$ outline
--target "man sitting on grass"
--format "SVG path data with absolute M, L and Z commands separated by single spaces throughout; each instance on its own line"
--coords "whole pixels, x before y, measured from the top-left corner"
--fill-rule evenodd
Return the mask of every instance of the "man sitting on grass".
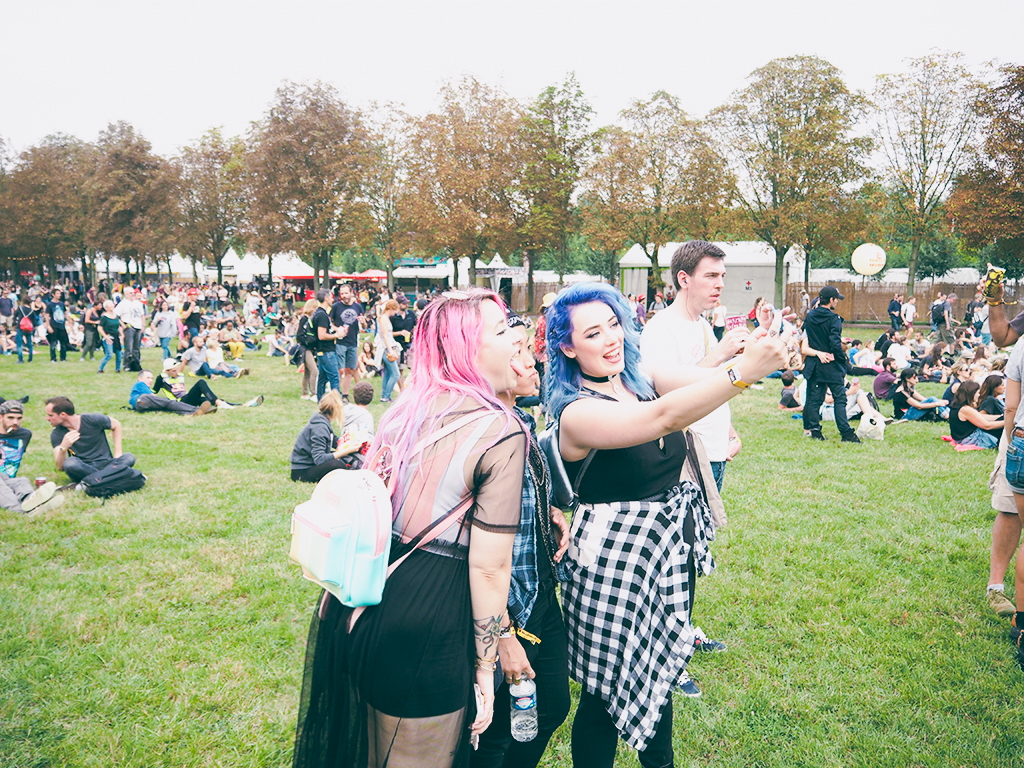
M 374 419 L 367 407 L 372 401 L 374 396 L 373 386 L 370 382 L 362 381 L 352 385 L 352 402 L 344 405 L 344 420 L 342 432 L 357 432 L 370 435 L 374 435 Z
M 168 397 L 154 393 L 154 374 L 148 370 L 142 370 L 129 395 L 129 405 L 138 412 L 165 411 L 192 416 L 204 415 L 217 409 L 216 400 L 205 381 L 199 380 L 191 391 L 179 400 L 172 395 Z M 208 396 L 201 390 L 200 385 L 206 389 Z
M 109 466 L 116 464 L 133 467 L 137 459 L 130 453 L 124 453 L 122 449 L 122 426 L 119 421 L 102 414 L 76 414 L 73 402 L 67 397 L 59 396 L 48 399 L 45 404 L 45 419 L 54 427 L 50 437 L 53 448 L 56 469 L 65 473 L 72 482 L 78 483 L 86 477 Z M 105 433 L 109 430 L 113 439 L 113 451 L 109 446 Z
M 192 345 L 182 356 L 182 361 L 188 364 L 194 375 L 210 377 L 218 375 L 230 378 L 237 378 L 236 373 L 225 369 L 216 370 L 211 368 L 208 362 L 208 351 L 205 347 L 205 340 L 201 335 L 197 335 L 192 338 Z
M 877 374 L 873 382 L 873 393 L 876 398 L 888 400 L 892 398 L 895 389 L 897 385 L 898 379 L 896 371 L 896 361 L 892 358 L 886 357 L 881 361 L 883 370 Z
M 16 477 L 33 433 L 22 427 L 23 413 L 23 403 L 13 400 L 7 400 L 0 404 L 0 488 L 0 507 L 16 513 L 37 514 L 60 506 L 64 501 L 62 494 L 56 492 L 56 484 L 49 481 L 34 491 L 30 479 Z

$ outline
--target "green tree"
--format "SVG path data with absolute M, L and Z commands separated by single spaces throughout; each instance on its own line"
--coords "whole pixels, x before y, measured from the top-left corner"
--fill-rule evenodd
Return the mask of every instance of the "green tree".
M 714 149 L 702 125 L 689 117 L 681 107 L 678 98 L 659 90 L 647 101 L 638 100 L 621 113 L 624 127 L 603 129 L 600 133 L 594 161 L 587 175 L 586 193 L 580 207 L 588 239 L 606 253 L 616 244 L 639 243 L 652 262 L 649 278 L 650 294 L 660 283 L 656 254 L 664 244 L 691 234 L 702 237 L 715 229 L 721 206 L 730 198 L 732 181 L 722 159 Z
M 386 270 L 389 291 L 394 289 L 394 269 L 400 254 L 412 243 L 409 234 L 411 226 L 409 209 L 410 205 L 409 175 L 410 151 L 409 135 L 411 124 L 408 116 L 390 106 L 383 111 L 377 112 L 370 131 L 371 140 L 366 187 L 369 210 L 374 225 L 372 243 L 381 263 L 362 268 L 382 268 Z
M 730 103 L 715 110 L 711 116 L 722 146 L 739 177 L 738 194 L 755 236 L 771 246 L 776 252 L 775 304 L 783 302 L 785 254 L 792 244 L 802 244 L 806 252 L 813 252 L 835 238 L 845 196 L 844 190 L 863 176 L 862 160 L 871 142 L 853 135 L 855 121 L 865 105 L 861 96 L 848 90 L 838 69 L 818 57 L 798 56 L 773 60 L 751 74 L 749 85 L 734 94 Z
M 520 241 L 529 261 L 527 281 L 527 311 L 534 311 L 533 270 L 537 248 L 552 248 L 557 254 L 556 267 L 561 282 L 568 264 L 569 239 L 576 226 L 573 198 L 593 146 L 593 135 L 589 126 L 593 111 L 577 82 L 574 74 L 570 74 L 562 85 L 548 87 L 527 107 L 521 124 L 520 135 L 524 157 L 517 198 L 520 202 L 518 222 Z
M 940 207 L 958 172 L 964 165 L 979 123 L 978 102 L 984 92 L 983 84 L 961 64 L 962 54 L 934 53 L 910 61 L 907 73 L 878 76 L 873 97 L 876 119 L 874 134 L 883 152 L 885 181 L 896 193 L 894 197 L 908 229 L 911 247 L 907 291 L 908 296 L 913 293 L 921 245 L 940 214 Z
M 64 135 L 49 136 L 40 144 L 22 153 L 7 180 L 8 193 L 11 206 L 9 230 L 11 255 L 24 260 L 42 260 L 53 276 L 56 263 L 68 263 L 77 258 L 86 256 L 85 229 L 87 208 L 86 183 L 95 161 L 93 148 L 77 139 Z
M 182 251 L 200 257 L 209 264 L 216 266 L 218 283 L 223 282 L 223 259 L 237 239 L 244 223 L 246 201 L 243 187 L 245 143 L 238 139 L 226 141 L 218 129 L 211 129 L 196 142 L 184 148 L 180 157 L 175 162 L 179 187 L 180 221 L 178 242 Z
M 177 216 L 173 174 L 168 161 L 152 152 L 150 143 L 124 121 L 111 125 L 100 134 L 95 168 L 86 185 L 90 211 L 86 225 L 86 242 L 107 256 L 118 255 L 128 262 L 134 260 L 140 274 L 146 260 L 168 253 L 172 246 L 172 229 Z
M 347 106 L 332 87 L 319 82 L 309 85 L 286 83 L 277 89 L 275 99 L 263 119 L 254 124 L 250 132 L 245 167 L 248 219 L 243 238 L 248 247 L 272 259 L 274 254 L 293 251 L 314 268 L 314 286 L 318 288 L 326 277 L 333 253 L 368 243 L 371 236 L 372 222 L 364 184 L 371 159 L 371 141 L 361 113 Z
M 613 126 L 598 130 L 595 136 L 595 151 L 592 161 L 585 172 L 578 207 L 582 234 L 594 252 L 602 254 L 603 261 L 617 264 L 617 259 L 630 243 L 629 221 L 622 201 L 625 189 L 632 181 L 634 163 L 632 159 L 633 147 L 629 135 L 621 128 Z M 609 271 L 613 280 L 616 271 L 613 266 Z

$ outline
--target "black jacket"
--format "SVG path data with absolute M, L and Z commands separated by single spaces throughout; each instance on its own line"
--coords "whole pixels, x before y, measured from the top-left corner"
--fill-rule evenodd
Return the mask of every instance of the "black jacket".
M 842 327 L 842 319 L 832 310 L 819 306 L 808 313 L 804 321 L 803 328 L 807 334 L 808 344 L 812 349 L 831 353 L 834 357 L 833 362 L 825 364 L 820 362 L 816 357 L 810 356 L 805 359 L 804 376 L 809 381 L 816 380 L 826 382 L 843 382 L 847 368 L 847 359 L 842 347 L 841 335 Z

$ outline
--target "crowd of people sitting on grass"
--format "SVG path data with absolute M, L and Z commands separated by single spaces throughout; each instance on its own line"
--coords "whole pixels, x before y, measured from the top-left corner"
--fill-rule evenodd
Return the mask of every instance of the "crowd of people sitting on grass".
M 848 417 L 855 420 L 865 414 L 881 418 L 884 422 L 937 421 L 949 422 L 951 430 L 950 440 L 958 446 L 976 448 L 996 448 L 1001 423 L 1003 372 L 1007 359 L 995 345 L 984 343 L 979 327 L 967 324 L 950 332 L 951 344 L 937 338 L 936 331 L 929 340 L 922 331 L 904 327 L 888 327 L 876 341 L 865 342 L 858 338 L 844 338 L 842 342 Z M 771 375 L 781 377 L 783 382 L 778 408 L 796 415 L 803 412 L 807 382 L 801 379 L 805 358 L 822 354 L 809 348 L 805 335 L 801 347 L 802 355 L 795 355 L 786 368 Z M 947 385 L 942 397 L 925 394 L 918 388 L 922 383 Z M 820 408 L 822 419 L 833 420 L 830 397 Z M 872 377 L 871 391 L 861 391 L 860 377 Z M 892 315 L 904 323 L 908 313 L 892 306 Z M 947 314 L 947 308 L 936 314 L 940 329 Z M 986 336 L 990 339 L 987 310 L 984 314 Z M 891 414 L 883 413 L 885 401 L 891 402 Z M 964 382 L 974 385 L 959 392 Z M 969 309 L 973 318 L 977 312 L 973 304 Z

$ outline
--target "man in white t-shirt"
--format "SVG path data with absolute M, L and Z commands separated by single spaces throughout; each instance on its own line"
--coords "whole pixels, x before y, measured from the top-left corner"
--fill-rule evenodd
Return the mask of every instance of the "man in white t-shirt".
M 911 296 L 902 305 L 901 310 L 901 314 L 904 327 L 909 330 L 913 327 L 913 323 L 916 315 L 916 301 L 915 297 Z
M 898 370 L 902 370 L 910 365 L 910 360 L 912 356 L 912 350 L 906 342 L 906 338 L 901 334 L 897 334 L 893 342 L 888 349 L 886 355 L 894 360 Z
M 117 306 L 115 313 L 125 325 L 124 330 L 124 355 L 125 367 L 129 370 L 141 370 L 141 355 L 140 348 L 141 338 L 145 322 L 145 308 L 139 298 L 135 289 L 126 287 L 124 291 L 124 298 Z
M 676 294 L 671 306 L 652 317 L 642 331 L 640 345 L 643 366 L 649 373 L 663 367 L 694 369 L 694 382 L 702 377 L 700 369 L 715 369 L 734 357 L 742 348 L 749 334 L 745 327 L 727 331 L 718 341 L 704 313 L 717 305 L 724 286 L 725 268 L 725 253 L 714 244 L 704 241 L 689 241 L 679 246 L 673 256 L 670 269 Z M 741 443 L 732 425 L 729 404 L 724 404 L 707 416 L 692 424 L 690 428 L 700 439 L 704 446 L 720 491 L 726 463 L 740 451 Z M 709 638 L 696 626 L 697 648 L 703 651 L 726 650 L 726 644 Z M 680 690 L 685 696 L 698 697 L 702 694 L 694 681 L 685 674 L 677 683 Z
M 720 342 L 702 313 L 717 306 L 724 285 L 725 270 L 725 253 L 714 244 L 704 241 L 690 241 L 679 246 L 672 258 L 670 270 L 676 293 L 673 303 L 665 310 L 656 314 L 643 329 L 640 344 L 643 365 L 650 373 L 662 366 L 694 368 L 718 368 L 740 352 L 748 336 L 747 328 L 738 328 L 725 332 Z M 726 461 L 738 454 L 742 443 L 732 426 L 730 408 L 727 403 L 690 426 L 703 443 L 720 490 L 722 485 Z

